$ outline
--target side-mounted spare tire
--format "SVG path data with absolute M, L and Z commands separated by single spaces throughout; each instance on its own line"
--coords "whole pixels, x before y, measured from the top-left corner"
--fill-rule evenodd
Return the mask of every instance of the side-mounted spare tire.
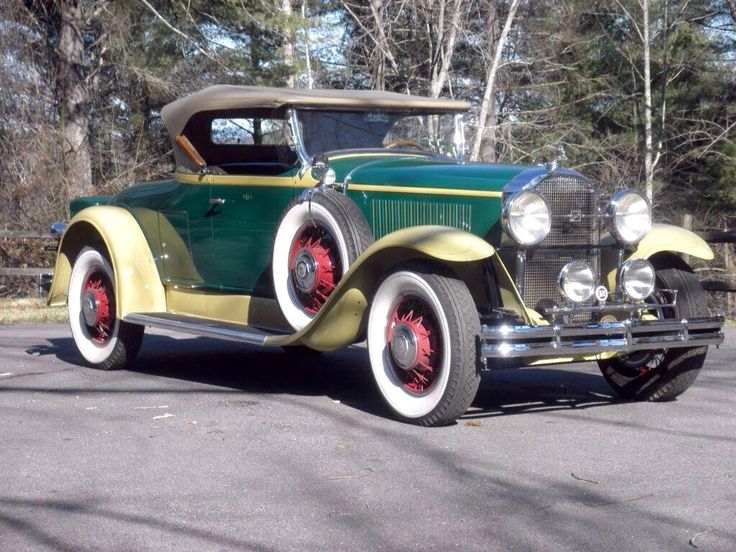
M 372 232 L 365 218 L 354 203 L 343 194 L 330 190 L 315 192 L 310 199 L 292 202 L 283 215 L 279 223 L 274 242 L 272 258 L 272 271 L 276 298 L 284 316 L 291 326 L 297 331 L 305 327 L 322 307 L 349 267 L 374 240 Z

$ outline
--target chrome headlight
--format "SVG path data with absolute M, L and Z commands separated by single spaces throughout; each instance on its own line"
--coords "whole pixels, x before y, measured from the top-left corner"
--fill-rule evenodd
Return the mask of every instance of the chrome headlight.
M 631 190 L 623 190 L 613 195 L 609 208 L 609 214 L 611 218 L 611 231 L 616 239 L 627 244 L 636 244 L 650 231 L 652 222 L 651 208 L 646 198 L 638 192 Z
M 620 275 L 620 282 L 624 292 L 630 298 L 634 300 L 644 300 L 653 292 L 655 285 L 655 270 L 651 263 L 643 259 L 633 259 L 626 262 L 622 267 Z
M 594 271 L 588 264 L 582 261 L 571 261 L 563 267 L 558 277 L 558 283 L 561 294 L 571 301 L 578 303 L 586 302 L 593 294 L 595 290 L 596 280 Z
M 526 246 L 538 244 L 547 236 L 551 227 L 551 214 L 546 202 L 542 196 L 534 192 L 528 191 L 523 191 L 516 194 L 507 201 L 504 207 L 503 219 L 505 230 L 518 243 Z

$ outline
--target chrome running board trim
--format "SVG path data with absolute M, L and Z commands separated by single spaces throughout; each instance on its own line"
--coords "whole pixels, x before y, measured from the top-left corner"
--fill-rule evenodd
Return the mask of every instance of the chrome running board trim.
M 723 342 L 724 336 L 721 330 L 724 322 L 723 315 L 689 320 L 660 320 L 648 321 L 628 320 L 615 322 L 574 326 L 555 325 L 545 326 L 481 326 L 481 356 L 487 358 L 506 358 L 584 355 L 608 352 L 630 353 L 634 351 L 718 345 Z
M 280 333 L 263 330 L 245 325 L 222 322 L 208 319 L 169 313 L 131 313 L 122 318 L 125 322 L 170 330 L 187 334 L 202 336 L 258 345 L 265 345 L 267 338 L 274 335 L 283 335 Z

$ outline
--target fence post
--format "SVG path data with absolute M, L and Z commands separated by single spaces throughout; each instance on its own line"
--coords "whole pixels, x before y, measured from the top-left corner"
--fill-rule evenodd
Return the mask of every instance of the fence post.
M 682 224 L 683 228 L 688 229 L 686 230 L 692 231 L 693 227 L 693 216 L 689 213 L 684 213 L 682 219 Z M 686 263 L 690 264 L 690 255 L 683 255 L 683 258 Z
M 733 257 L 732 259 L 733 248 L 732 244 L 728 243 L 723 243 L 724 267 L 728 279 L 733 281 L 734 274 Z M 733 293 L 726 293 L 726 303 L 728 316 L 732 316 L 734 311 L 734 302 Z

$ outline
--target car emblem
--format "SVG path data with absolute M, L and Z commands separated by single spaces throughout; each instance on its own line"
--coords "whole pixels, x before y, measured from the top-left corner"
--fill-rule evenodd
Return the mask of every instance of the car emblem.
M 582 218 L 582 212 L 579 210 L 572 210 L 570 213 L 569 217 L 569 221 L 572 222 L 581 222 Z
M 601 285 L 595 289 L 595 296 L 598 301 L 602 303 L 603 303 L 607 300 L 608 296 L 608 291 L 605 286 Z

